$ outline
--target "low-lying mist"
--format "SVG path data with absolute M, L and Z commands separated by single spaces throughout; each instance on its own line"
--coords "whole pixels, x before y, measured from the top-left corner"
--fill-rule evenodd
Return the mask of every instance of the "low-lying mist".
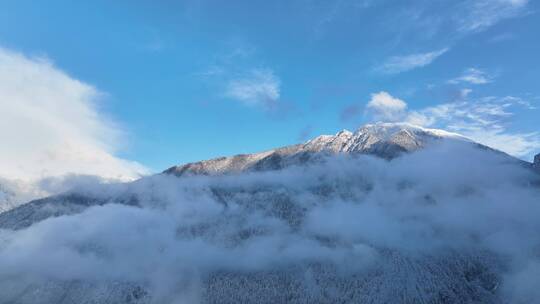
M 388 161 L 368 156 L 335 156 L 313 165 L 292 167 L 278 171 L 254 172 L 225 176 L 201 176 L 177 178 L 169 175 L 157 175 L 126 184 L 109 185 L 85 183 L 70 191 L 110 203 L 92 206 L 77 214 L 54 216 L 20 230 L 0 229 L 0 293 L 14 298 L 29 286 L 44 286 L 50 281 L 124 282 L 141 286 L 148 292 L 149 301 L 155 303 L 191 303 L 205 300 L 209 278 L 216 273 L 252 273 L 278 271 L 301 271 L 306 285 L 316 294 L 317 285 L 309 275 L 313 265 L 331 265 L 338 277 L 370 275 L 383 267 L 393 252 L 412 258 L 438 257 L 452 264 L 452 256 L 476 256 L 492 267 L 495 285 L 486 290 L 510 303 L 531 303 L 540 297 L 540 194 L 537 175 L 501 154 L 463 143 L 442 144 Z

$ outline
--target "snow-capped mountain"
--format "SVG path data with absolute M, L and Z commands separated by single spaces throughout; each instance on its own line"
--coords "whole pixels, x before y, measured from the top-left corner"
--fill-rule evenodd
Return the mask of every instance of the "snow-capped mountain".
M 178 176 L 187 175 L 211 175 L 247 171 L 257 171 L 281 169 L 290 165 L 306 163 L 323 155 L 344 154 L 368 154 L 387 159 L 395 158 L 403 153 L 416 151 L 431 144 L 441 141 L 448 141 L 473 142 L 458 134 L 436 129 L 429 129 L 404 123 L 378 123 L 365 125 L 354 132 L 343 130 L 334 135 L 322 135 L 304 143 L 252 154 L 242 154 L 229 157 L 224 157 L 176 166 L 168 169 L 164 173 L 173 174 Z
M 259 153 L 226 157 L 174 167 L 159 174 L 130 183 L 101 185 L 33 201 L 0 214 L 0 296 L 0 303 L 371 303 L 478 303 L 493 304 L 534 302 L 536 289 L 527 283 L 537 280 L 540 217 L 538 176 L 530 170 L 530 165 L 456 134 L 404 124 L 374 124 L 365 126 L 354 132 L 342 131 L 334 135 L 319 136 L 305 143 Z

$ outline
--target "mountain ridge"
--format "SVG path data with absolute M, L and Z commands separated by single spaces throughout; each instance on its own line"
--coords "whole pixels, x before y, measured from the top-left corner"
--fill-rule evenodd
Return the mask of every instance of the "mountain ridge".
M 333 135 L 321 135 L 302 143 L 250 154 L 240 154 L 188 163 L 169 168 L 161 173 L 179 176 L 190 175 L 213 175 L 251 171 L 262 171 L 282 168 L 291 165 L 304 163 L 316 160 L 322 155 L 351 154 L 365 154 L 377 156 L 389 160 L 399 156 L 404 153 L 416 151 L 432 143 L 443 139 L 481 145 L 468 138 L 459 134 L 437 129 L 425 128 L 405 123 L 376 123 L 362 126 L 354 132 L 343 130 Z

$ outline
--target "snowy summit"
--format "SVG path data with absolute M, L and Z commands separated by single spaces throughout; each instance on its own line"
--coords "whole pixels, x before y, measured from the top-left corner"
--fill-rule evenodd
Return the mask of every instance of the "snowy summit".
M 458 134 L 436 129 L 429 129 L 405 123 L 378 123 L 364 125 L 354 132 L 343 130 L 333 135 L 321 135 L 304 143 L 252 154 L 241 154 L 227 157 L 223 157 L 176 166 L 168 169 L 164 173 L 180 176 L 185 175 L 211 175 L 254 170 L 256 171 L 278 169 L 295 164 L 301 164 L 321 155 L 336 154 L 368 154 L 387 159 L 395 158 L 403 153 L 415 151 L 433 143 L 443 140 L 473 142 L 467 138 Z

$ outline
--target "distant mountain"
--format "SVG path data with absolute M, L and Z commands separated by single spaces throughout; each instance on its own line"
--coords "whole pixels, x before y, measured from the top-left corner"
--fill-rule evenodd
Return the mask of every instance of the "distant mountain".
M 321 135 L 302 144 L 293 145 L 253 154 L 242 154 L 229 157 L 224 157 L 176 166 L 167 169 L 164 173 L 180 176 L 191 175 L 212 175 L 248 171 L 260 171 L 280 169 L 292 165 L 297 165 L 312 161 L 326 155 L 347 154 L 365 154 L 372 155 L 386 159 L 392 159 L 408 152 L 413 152 L 436 142 L 445 141 L 474 142 L 458 134 L 436 129 L 428 129 L 404 123 L 379 123 L 366 125 L 360 128 L 355 133 L 345 130 L 333 135 Z

